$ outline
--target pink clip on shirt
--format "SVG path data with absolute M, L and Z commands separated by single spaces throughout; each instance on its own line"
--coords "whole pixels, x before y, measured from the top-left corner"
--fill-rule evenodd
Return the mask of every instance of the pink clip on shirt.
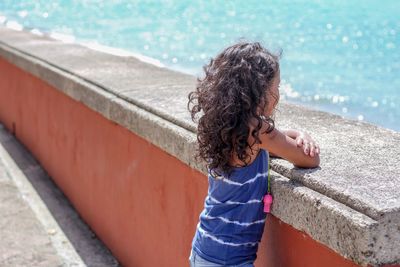
M 273 201 L 273 198 L 271 194 L 266 194 L 268 195 L 265 195 L 263 199 L 264 205 L 264 211 L 265 213 L 269 213 L 270 212 L 270 208 Z

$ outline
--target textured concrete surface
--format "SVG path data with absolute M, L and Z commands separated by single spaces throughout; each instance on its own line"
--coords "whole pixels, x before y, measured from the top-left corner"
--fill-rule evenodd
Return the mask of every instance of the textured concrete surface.
M 378 223 L 374 220 L 367 216 L 354 210 L 353 209 L 334 200 L 307 187 L 295 180 L 287 178 L 275 172 L 272 172 L 272 190 L 274 198 L 273 214 L 278 217 L 283 221 L 288 222 L 294 227 L 309 234 L 312 238 L 321 242 L 327 245 L 344 256 L 360 264 L 364 262 L 360 259 L 366 259 L 365 253 L 370 253 L 370 246 L 375 246 L 371 236 L 371 232 L 376 230 Z
M 110 266 L 120 266 L 110 252 L 83 221 L 62 193 L 47 175 L 40 165 L 22 145 L 0 123 L 0 215 L 0 266 Z
M 29 206 L 22 198 L 19 193 L 18 189 L 12 180 L 8 176 L 4 166 L 0 165 L 0 212 L 1 216 L 0 223 L 0 234 L 1 238 L 0 245 L 0 266 L 62 266 L 62 261 L 58 255 L 49 238 L 48 234 L 38 221 Z
M 287 223 L 305 231 L 317 240 L 325 244 L 344 256 L 362 264 L 400 263 L 400 133 L 365 123 L 344 119 L 338 116 L 287 103 L 282 103 L 276 121 L 279 128 L 295 128 L 308 131 L 321 145 L 321 168 L 307 170 L 295 168 L 284 160 L 273 159 L 272 168 L 281 179 L 274 179 L 273 192 L 279 199 L 273 203 L 272 213 Z M 91 50 L 75 44 L 64 44 L 46 37 L 41 37 L 0 27 L 0 56 L 49 83 L 73 98 L 80 101 L 106 117 L 124 126 L 157 145 L 189 165 L 206 173 L 203 164 L 194 161 L 193 153 L 194 149 L 196 125 L 190 121 L 189 114 L 186 110 L 187 94 L 194 89 L 195 77 L 144 63 L 133 57 L 119 57 Z M 284 182 L 282 176 L 291 179 Z

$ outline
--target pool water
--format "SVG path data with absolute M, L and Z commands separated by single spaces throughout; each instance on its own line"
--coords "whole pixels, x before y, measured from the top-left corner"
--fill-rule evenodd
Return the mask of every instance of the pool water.
M 156 59 L 167 67 L 195 75 L 202 75 L 202 66 L 225 47 L 242 38 L 251 41 L 259 41 L 268 48 L 274 51 L 283 50 L 283 56 L 281 60 L 282 96 L 290 102 L 299 103 L 318 109 L 332 112 L 348 118 L 366 121 L 389 128 L 400 131 L 400 0 L 374 1 L 370 0 L 350 1 L 285 0 L 277 1 L 153 1 L 148 0 L 134 1 L 123 0 L 117 1 L 47 1 L 43 0 L 29 1 L 1 0 L 0 5 L 0 22 L 14 28 L 21 25 L 36 32 L 48 32 L 63 34 L 78 42 L 95 42 L 108 46 L 119 48 Z

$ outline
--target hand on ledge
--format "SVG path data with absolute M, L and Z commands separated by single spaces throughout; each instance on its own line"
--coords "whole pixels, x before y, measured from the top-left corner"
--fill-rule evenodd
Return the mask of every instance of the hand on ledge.
M 312 158 L 311 162 L 308 162 L 309 160 L 303 163 L 297 164 L 294 162 L 295 167 L 306 168 L 314 168 L 319 166 L 319 160 L 320 148 L 318 144 L 311 137 L 308 133 L 296 130 L 291 129 L 289 130 L 281 130 L 282 134 L 286 136 L 295 141 L 294 145 L 301 149 L 304 155 L 306 155 L 310 159 Z M 269 152 L 270 156 L 274 158 L 278 158 L 285 159 L 285 158 L 271 152 Z

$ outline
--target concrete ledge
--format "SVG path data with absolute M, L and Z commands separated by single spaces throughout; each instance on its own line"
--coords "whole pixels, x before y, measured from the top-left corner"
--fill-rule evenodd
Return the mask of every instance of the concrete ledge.
M 345 257 L 361 264 L 369 259 L 371 251 L 375 245 L 372 239 L 371 233 L 376 233 L 378 225 L 377 221 L 309 188 L 294 180 L 288 179 L 272 171 L 272 190 L 276 201 L 273 208 L 273 214 L 285 222 L 302 231 L 306 232 L 314 239 L 328 246 Z
M 400 145 L 400 133 L 365 123 L 344 119 L 338 116 L 282 102 L 277 119 L 277 126 L 302 129 L 311 133 L 321 144 L 321 166 L 317 169 L 298 169 L 284 160 L 274 160 L 272 165 L 273 173 L 272 190 L 276 200 L 273 205 L 272 214 L 298 229 L 304 231 L 316 240 L 326 245 L 343 256 L 363 265 L 372 265 L 400 263 Z M 186 110 L 187 94 L 194 88 L 195 77 L 150 65 L 132 57 L 120 57 L 97 52 L 76 44 L 64 44 L 46 37 L 41 37 L 0 27 L 0 56 L 17 66 L 45 81 L 74 99 L 81 102 L 111 120 L 123 126 L 156 145 L 188 165 L 206 174 L 205 166 L 195 161 L 193 156 L 196 126 L 192 123 Z

